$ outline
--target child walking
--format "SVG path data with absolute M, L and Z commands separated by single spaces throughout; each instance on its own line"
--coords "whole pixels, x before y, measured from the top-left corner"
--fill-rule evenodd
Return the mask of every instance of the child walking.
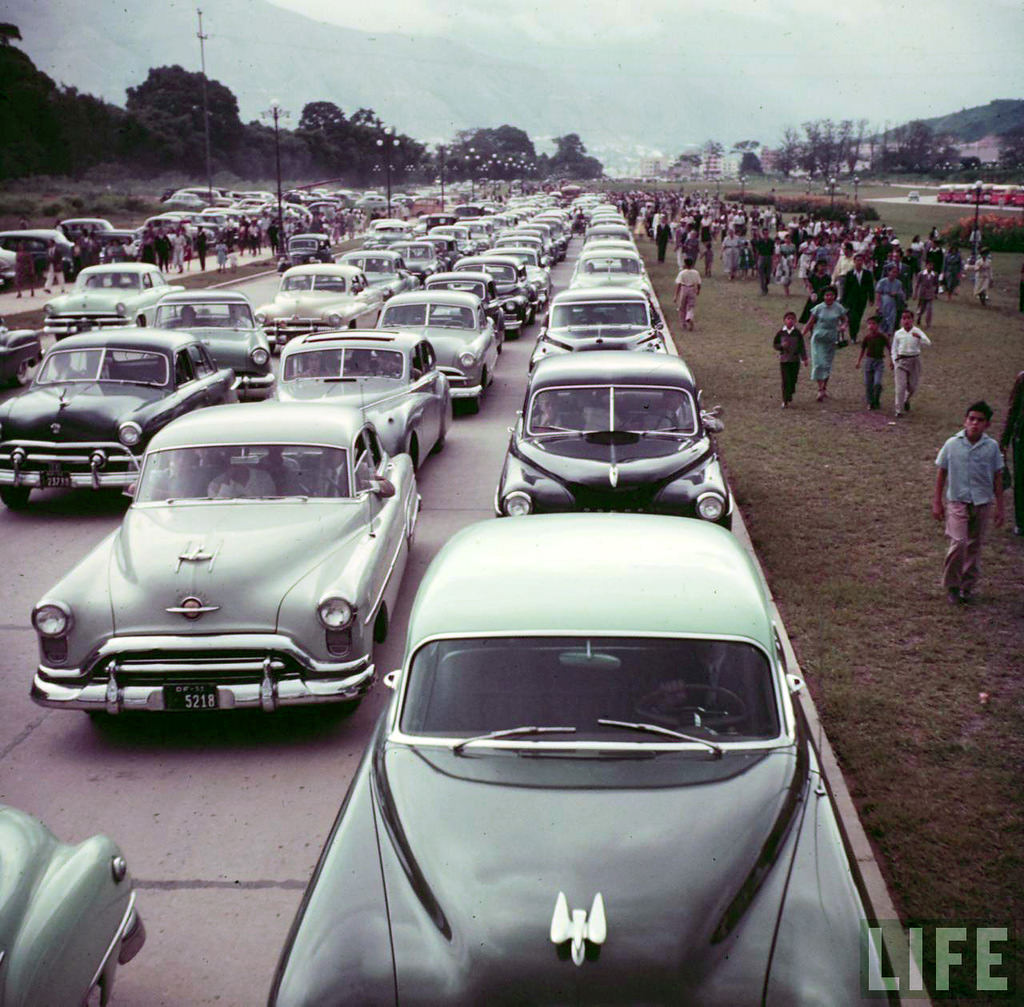
M 789 311 L 784 314 L 783 326 L 774 336 L 773 347 L 779 354 L 782 391 L 782 409 L 788 408 L 792 400 L 797 386 L 801 362 L 806 364 L 808 360 L 803 334 L 797 326 L 797 317 L 794 311 Z

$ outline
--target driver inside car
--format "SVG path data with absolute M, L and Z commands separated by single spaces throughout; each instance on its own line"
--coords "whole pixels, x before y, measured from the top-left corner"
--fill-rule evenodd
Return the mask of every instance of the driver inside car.
M 207 496 L 216 499 L 256 498 L 276 495 L 276 485 L 270 474 L 259 464 L 253 464 L 254 460 L 244 455 L 236 458 L 232 449 L 222 449 L 215 458 L 216 465 L 219 469 L 219 474 L 212 479 L 208 485 Z

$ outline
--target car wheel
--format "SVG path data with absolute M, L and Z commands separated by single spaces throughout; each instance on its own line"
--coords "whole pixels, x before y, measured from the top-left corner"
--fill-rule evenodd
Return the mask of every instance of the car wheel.
M 443 424 L 438 437 L 431 451 L 431 454 L 440 454 L 443 450 L 445 446 L 448 428 L 447 424 Z
M 536 309 L 532 304 L 526 322 L 527 325 L 533 325 L 535 321 L 536 317 Z
M 373 630 L 373 639 L 376 644 L 383 644 L 387 638 L 390 624 L 389 616 L 386 604 L 382 604 L 374 623 Z
M 138 315 L 136 321 L 136 325 L 141 328 L 145 328 L 147 324 L 145 315 Z
M 0 487 L 0 500 L 8 509 L 16 511 L 24 510 L 28 505 L 31 489 L 27 487 Z

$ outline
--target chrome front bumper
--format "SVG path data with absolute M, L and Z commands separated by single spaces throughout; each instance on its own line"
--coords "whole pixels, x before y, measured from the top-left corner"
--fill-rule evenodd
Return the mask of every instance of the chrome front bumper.
M 0 486 L 35 488 L 49 488 L 56 477 L 69 478 L 71 488 L 126 488 L 137 481 L 140 469 L 140 458 L 134 455 L 128 447 L 117 442 L 51 442 L 26 440 L 4 442 L 0 447 Z M 118 470 L 107 471 L 109 463 L 124 467 Z M 57 471 L 51 472 L 51 466 L 57 466 Z M 26 469 L 24 465 L 37 466 Z
M 450 388 L 450 395 L 453 400 L 464 399 L 470 399 L 479 397 L 483 391 L 483 386 L 479 384 L 471 386 L 453 387 Z
M 199 637 L 113 637 L 84 662 L 85 671 L 40 665 L 32 683 L 31 698 L 41 706 L 111 713 L 165 710 L 164 685 L 211 684 L 217 689 L 218 709 L 260 709 L 270 713 L 282 706 L 310 705 L 359 699 L 369 691 L 375 681 L 375 668 L 367 654 L 353 660 L 324 662 L 311 657 L 290 638 L 276 634 L 229 634 Z M 236 658 L 204 658 L 204 651 L 235 651 Z M 159 657 L 161 651 L 172 652 L 174 656 Z M 133 684 L 133 675 L 147 679 Z

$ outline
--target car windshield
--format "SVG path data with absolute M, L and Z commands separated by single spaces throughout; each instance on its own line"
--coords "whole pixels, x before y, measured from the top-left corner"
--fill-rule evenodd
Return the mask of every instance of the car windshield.
M 365 273 L 369 274 L 390 273 L 395 271 L 395 265 L 392 259 L 380 257 L 364 257 L 357 259 L 350 259 L 346 261 L 361 268 Z
M 162 354 L 138 350 L 98 347 L 78 349 L 55 349 L 48 354 L 35 380 L 35 384 L 61 384 L 71 382 L 121 382 L 160 386 L 166 385 L 168 381 L 168 359 Z
M 345 293 L 347 288 L 345 276 L 326 274 L 307 274 L 288 275 L 283 279 L 281 290 L 285 292 L 311 291 Z
M 622 275 L 640 275 L 640 261 L 630 257 L 602 256 L 585 259 L 583 263 L 583 272 L 587 274 L 600 273 L 608 273 Z
M 556 304 L 552 310 L 550 327 L 559 329 L 577 327 L 609 326 L 650 327 L 650 320 L 646 304 L 642 300 L 634 301 L 597 301 Z
M 529 725 L 563 725 L 575 727 L 577 733 L 557 740 L 572 745 L 585 740 L 665 744 L 670 738 L 646 731 L 623 736 L 622 729 L 600 724 L 599 720 L 649 724 L 721 742 L 772 739 L 780 733 L 771 666 L 763 650 L 741 641 L 675 638 L 587 637 L 503 637 L 435 640 L 418 649 L 412 661 L 401 719 L 401 730 L 410 735 L 443 738 L 462 738 Z
M 132 272 L 102 272 L 100 273 L 85 273 L 79 277 L 76 283 L 76 288 L 86 290 L 138 290 L 140 286 L 140 275 Z
M 483 283 L 476 281 L 465 281 L 445 280 L 435 283 L 429 283 L 428 289 L 444 289 L 471 292 L 482 299 L 486 299 L 486 291 Z
M 283 378 L 285 382 L 306 379 L 332 379 L 365 377 L 399 379 L 404 375 L 404 356 L 400 351 L 362 347 L 346 347 L 309 350 L 288 354 L 284 364 Z
M 497 282 L 508 283 L 514 283 L 517 278 L 516 268 L 512 264 L 496 263 L 483 263 L 481 268 L 492 276 Z
M 342 448 L 300 444 L 276 445 L 255 444 L 177 448 L 158 451 L 148 456 L 135 497 L 137 503 L 176 500 L 274 499 L 291 497 L 342 498 L 350 496 L 346 449 Z
M 294 238 L 289 241 L 289 251 L 316 250 L 319 246 L 319 242 L 314 239 L 296 239 Z
M 620 386 L 579 386 L 543 389 L 533 395 L 529 412 L 529 433 L 539 434 L 565 431 L 582 432 L 608 431 L 655 432 L 692 434 L 696 432 L 695 408 L 691 396 L 684 390 L 664 387 Z
M 216 328 L 235 329 L 252 329 L 254 324 L 251 308 L 248 304 L 235 302 L 216 303 L 198 302 L 194 304 L 181 303 L 161 304 L 156 311 L 156 327 L 171 329 Z
M 402 246 L 402 255 L 407 259 L 416 260 L 428 258 L 432 258 L 434 253 L 432 245 L 415 245 L 411 246 Z

